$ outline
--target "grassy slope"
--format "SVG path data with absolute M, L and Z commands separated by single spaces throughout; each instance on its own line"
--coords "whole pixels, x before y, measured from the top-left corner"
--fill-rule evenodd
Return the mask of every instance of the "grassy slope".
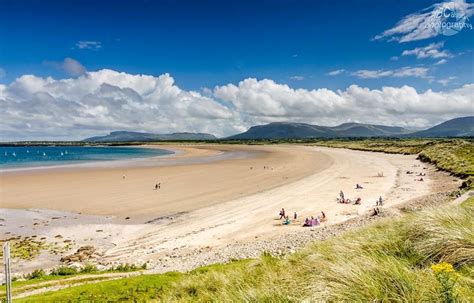
M 182 274 L 176 273 L 169 273 L 161 275 L 144 275 L 135 277 L 84 285 L 69 288 L 54 292 L 52 292 L 42 295 L 33 296 L 23 299 L 18 299 L 14 302 L 55 302 L 74 301 L 101 302 L 106 301 L 110 302 L 123 301 L 123 300 L 130 301 L 139 300 L 148 302 L 154 299 L 168 286 L 174 281 L 180 278 Z
M 67 275 L 45 275 L 40 277 L 23 280 L 13 281 L 12 284 L 13 294 L 14 296 L 22 293 L 31 291 L 37 289 L 48 287 L 53 287 L 57 286 L 68 285 L 76 283 L 82 283 L 96 281 L 103 281 L 126 276 L 134 272 L 130 272 L 100 271 L 89 273 L 79 273 Z M 1 288 L 0 293 L 0 299 L 5 299 L 6 290 Z

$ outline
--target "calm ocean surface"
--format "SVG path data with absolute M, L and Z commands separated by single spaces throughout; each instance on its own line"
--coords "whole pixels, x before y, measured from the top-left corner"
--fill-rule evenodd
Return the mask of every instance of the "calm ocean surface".
M 48 146 L 34 147 L 30 146 L 28 147 L 0 147 L 0 169 L 35 167 L 51 166 L 101 161 L 124 160 L 136 158 L 143 158 L 160 156 L 172 154 L 173 152 L 167 150 L 147 148 L 125 147 L 85 147 L 71 146 L 67 147 L 61 146 Z

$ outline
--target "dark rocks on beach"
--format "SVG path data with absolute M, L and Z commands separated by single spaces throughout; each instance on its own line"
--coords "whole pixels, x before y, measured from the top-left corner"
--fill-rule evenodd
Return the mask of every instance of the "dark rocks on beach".
M 99 256 L 96 252 L 96 250 L 94 246 L 88 245 L 87 246 L 83 246 L 78 249 L 75 253 L 61 258 L 60 261 L 64 263 L 79 262 L 88 261 L 88 260 L 97 258 Z

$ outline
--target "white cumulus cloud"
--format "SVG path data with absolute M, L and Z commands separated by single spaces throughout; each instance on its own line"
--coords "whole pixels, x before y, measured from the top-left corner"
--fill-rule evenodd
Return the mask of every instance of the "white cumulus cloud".
M 360 70 L 350 73 L 354 76 L 364 79 L 375 79 L 385 77 L 394 77 L 398 78 L 411 77 L 416 77 L 420 78 L 431 79 L 431 78 L 428 74 L 429 69 L 424 67 L 404 67 L 399 69 L 387 70 L 379 69 L 381 70 Z
M 345 69 L 336 69 L 338 70 L 334 70 L 327 73 L 327 75 L 332 76 L 336 76 L 344 73 L 345 71 Z
M 236 84 L 231 83 L 201 92 L 182 90 L 168 73 L 159 76 L 145 75 L 135 75 L 105 69 L 86 73 L 76 78 L 56 79 L 25 74 L 7 85 L 0 84 L 0 128 L 1 140 L 81 139 L 89 136 L 105 134 L 111 131 L 124 130 L 163 133 L 184 131 L 195 132 L 206 132 L 221 136 L 231 135 L 245 130 L 254 125 L 277 121 L 287 121 L 304 122 L 322 125 L 331 125 L 351 121 L 410 127 L 426 127 L 450 118 L 474 114 L 474 84 L 467 84 L 459 88 L 442 91 L 420 91 L 408 86 L 373 89 L 352 85 L 343 90 L 319 89 L 298 89 L 266 79 L 247 78 Z M 442 79 L 441 84 L 448 84 L 453 78 Z
M 81 40 L 76 43 L 76 47 L 79 49 L 89 49 L 96 50 L 102 48 L 102 43 L 99 41 L 87 41 Z
M 69 58 L 66 58 L 62 61 L 44 61 L 43 64 L 54 68 L 63 71 L 66 75 L 70 76 L 75 77 L 85 74 L 87 71 L 85 67 L 78 61 L 72 58 L 67 57 Z
M 103 134 L 115 130 L 127 130 L 161 132 L 184 131 L 214 132 L 219 135 L 225 132 L 232 132 L 236 129 L 227 121 L 233 117 L 233 113 L 224 106 L 212 99 L 192 91 L 184 91 L 174 84 L 174 80 L 168 73 L 158 77 L 143 75 L 132 75 L 109 70 L 102 70 L 95 72 L 89 72 L 77 78 L 58 80 L 27 75 L 20 77 L 10 84 L 0 88 L 1 123 L 0 131 L 5 138 L 67 138 L 78 139 L 95 134 Z
M 443 120 L 474 113 L 474 84 L 469 84 L 455 90 L 443 92 L 437 92 L 430 90 L 419 92 L 414 88 L 409 86 L 395 87 L 382 87 L 382 89 L 370 89 L 354 85 L 349 86 L 346 90 L 339 90 L 335 91 L 324 88 L 310 90 L 302 89 L 294 89 L 285 84 L 280 84 L 268 79 L 259 80 L 252 78 L 241 81 L 238 85 L 230 84 L 214 88 L 214 96 L 234 105 L 242 120 L 242 125 L 251 125 L 277 121 L 292 121 L 313 123 L 323 125 L 333 125 L 349 121 L 354 121 L 368 123 L 378 123 L 386 125 L 396 125 L 410 127 L 423 127 L 430 126 Z
M 304 76 L 294 75 L 296 76 L 291 76 L 290 79 L 292 80 L 301 81 L 305 79 L 305 78 Z
M 444 64 L 448 62 L 448 60 L 444 59 L 442 59 L 438 61 L 433 65 L 440 65 Z
M 405 50 L 402 52 L 402 56 L 408 56 L 412 55 L 417 57 L 419 59 L 432 58 L 437 59 L 446 58 L 450 58 L 454 56 L 448 51 L 446 50 L 442 50 L 440 49 L 444 46 L 444 42 L 440 42 L 438 43 L 432 43 L 424 47 L 418 47 L 414 49 L 410 50 Z

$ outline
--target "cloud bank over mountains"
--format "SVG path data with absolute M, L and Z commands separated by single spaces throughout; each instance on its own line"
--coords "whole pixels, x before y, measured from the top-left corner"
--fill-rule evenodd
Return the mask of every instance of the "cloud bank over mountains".
M 323 88 L 310 90 L 298 89 L 266 79 L 247 78 L 238 83 L 219 86 L 205 92 L 187 91 L 178 87 L 171 75 L 165 74 L 158 76 L 136 75 L 104 69 L 98 71 L 82 73 L 79 77 L 57 80 L 50 77 L 44 78 L 26 74 L 7 85 L 0 85 L 0 132 L 2 141 L 17 140 L 39 140 L 44 139 L 73 140 L 117 130 L 143 131 L 161 133 L 180 131 L 207 132 L 221 137 L 244 131 L 253 125 L 277 121 L 305 122 L 323 125 L 333 125 L 349 121 L 402 126 L 410 128 L 426 127 L 454 117 L 474 114 L 474 84 L 467 84 L 456 89 L 436 92 L 431 90 L 420 92 L 409 86 L 368 89 L 354 84 L 343 90 L 334 90 Z

